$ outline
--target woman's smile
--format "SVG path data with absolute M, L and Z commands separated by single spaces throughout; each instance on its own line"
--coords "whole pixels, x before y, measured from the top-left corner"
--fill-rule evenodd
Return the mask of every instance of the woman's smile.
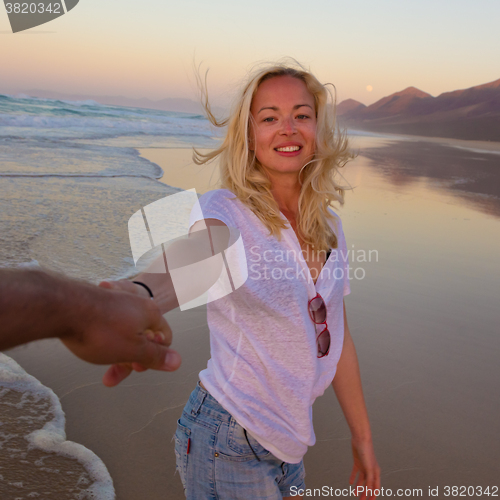
M 296 156 L 301 153 L 300 152 L 303 146 L 297 143 L 284 143 L 283 145 L 279 145 L 275 150 L 283 156 L 287 157 L 288 156 Z

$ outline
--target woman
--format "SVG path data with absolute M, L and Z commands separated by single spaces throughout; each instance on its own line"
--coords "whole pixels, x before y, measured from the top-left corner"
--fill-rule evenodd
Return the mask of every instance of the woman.
M 213 125 L 228 125 L 226 137 L 220 148 L 206 155 L 194 154 L 198 164 L 219 158 L 223 189 L 207 193 L 199 198 L 205 223 L 239 229 L 244 244 L 249 274 L 245 284 L 227 296 L 208 304 L 208 321 L 211 337 L 211 357 L 179 420 L 175 437 L 177 465 L 188 499 L 260 499 L 299 498 L 304 485 L 303 456 L 315 440 L 312 424 L 312 403 L 331 383 L 351 429 L 354 464 L 350 481 L 372 490 L 380 488 L 380 471 L 374 453 L 355 349 L 347 325 L 343 296 L 349 293 L 347 250 L 340 220 L 328 206 L 334 201 L 343 202 L 343 190 L 334 180 L 335 174 L 350 158 L 345 137 L 334 133 L 334 103 L 326 87 L 307 71 L 287 65 L 278 65 L 262 69 L 253 74 L 239 97 L 228 122 L 218 123 L 205 100 L 206 108 Z M 148 283 L 155 294 L 161 287 L 148 274 L 137 278 Z M 199 217 L 193 217 L 192 223 L 200 224 Z

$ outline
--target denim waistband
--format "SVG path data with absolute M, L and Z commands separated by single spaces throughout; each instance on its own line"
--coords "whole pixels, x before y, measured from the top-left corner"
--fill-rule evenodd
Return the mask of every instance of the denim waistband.
M 195 416 L 199 413 L 201 413 L 224 422 L 228 423 L 232 420 L 232 415 L 220 405 L 220 403 L 205 389 L 200 386 L 199 380 L 195 389 L 194 389 L 189 398 L 187 406 L 185 410 L 193 416 Z

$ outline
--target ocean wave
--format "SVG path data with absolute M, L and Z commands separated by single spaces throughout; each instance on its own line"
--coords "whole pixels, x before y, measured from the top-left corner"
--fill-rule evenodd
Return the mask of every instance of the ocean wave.
M 4 94 L 0 94 L 0 100 L 17 101 L 25 101 L 27 100 L 35 102 L 46 103 L 58 103 L 69 104 L 73 106 L 87 106 L 106 107 L 106 105 L 102 104 L 90 99 L 84 100 L 67 100 L 59 99 L 43 98 L 31 96 L 23 93 L 19 93 L 15 95 Z
M 62 178 L 121 178 L 119 177 L 128 178 L 141 178 L 151 180 L 152 178 L 151 176 L 139 174 L 130 174 L 108 173 L 94 174 L 74 173 L 76 174 L 42 173 L 39 174 L 35 173 L 30 173 L 0 172 L 0 178 L 16 178 L 20 177 L 37 178 L 47 178 L 51 177 Z M 157 178 L 161 177 L 160 174 Z
M 111 500 L 115 498 L 113 482 L 105 465 L 98 456 L 82 445 L 66 440 L 65 425 L 65 417 L 59 400 L 52 390 L 44 386 L 35 378 L 24 371 L 22 367 L 9 357 L 0 353 L 0 405 L 2 409 L 2 423 L 0 427 L 0 446 L 2 450 L 2 473 L 0 477 L 0 489 L 8 496 L 4 498 L 13 498 L 12 493 L 17 497 L 27 497 L 40 496 L 58 498 L 58 491 L 62 486 L 65 492 L 72 491 L 75 498 L 91 498 L 97 500 Z M 61 481 L 61 472 L 60 468 L 64 468 L 64 481 Z M 43 482 L 37 483 L 37 476 L 43 476 Z M 74 465 L 68 467 L 68 458 Z
M 89 100 L 76 101 L 72 100 L 54 99 L 46 99 L 47 102 L 52 102 L 52 101 L 65 104 L 69 104 L 73 106 L 92 107 L 108 107 L 93 100 L 87 99 Z M 39 99 L 37 98 L 32 98 L 35 99 Z
M 216 142 L 206 120 L 197 115 L 99 105 L 84 101 L 78 106 L 62 101 L 0 96 L 0 211 L 5 215 L 0 238 L 0 264 L 11 266 L 32 259 L 38 260 L 43 266 L 77 277 L 94 281 L 103 277 L 128 277 L 136 268 L 125 260 L 130 251 L 126 229 L 129 212 L 177 189 L 156 181 L 163 177 L 163 170 L 156 164 L 139 155 L 137 148 L 152 147 L 167 148 L 212 147 Z
M 207 119 L 203 115 L 121 106 L 103 105 L 91 100 L 77 101 L 35 98 L 27 96 L 16 96 L 0 95 L 0 127 L 3 129 L 0 136 L 9 133 L 8 129 L 16 129 L 16 135 L 33 137 L 37 136 L 44 137 L 48 134 L 63 139 L 78 137 L 85 138 L 97 138 L 126 135 L 145 135 L 210 138 L 214 133 Z
M 75 111 L 65 112 L 60 115 L 56 113 L 43 115 L 23 114 L 0 114 L 0 127 L 9 127 L 19 129 L 39 129 L 39 135 L 46 134 L 47 129 L 60 129 L 62 137 L 70 130 L 79 131 L 83 137 L 105 135 L 143 134 L 181 136 L 192 136 L 213 137 L 213 132 L 205 121 L 173 117 L 167 117 L 162 121 L 142 120 L 127 118 L 96 116 L 86 116 Z

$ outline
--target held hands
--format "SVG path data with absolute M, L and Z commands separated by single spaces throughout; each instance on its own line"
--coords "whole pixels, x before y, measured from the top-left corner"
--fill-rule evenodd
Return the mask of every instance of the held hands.
M 349 480 L 350 485 L 355 484 L 355 488 L 360 487 L 360 500 L 374 500 L 376 497 L 375 490 L 380 490 L 380 470 L 375 455 L 372 442 L 356 442 L 353 438 L 352 443 L 352 447 L 354 462 L 353 468 Z M 361 493 L 361 486 L 363 489 Z
M 120 280 L 118 281 L 104 281 L 99 284 L 100 287 L 110 290 L 125 292 L 134 296 L 140 296 L 142 300 L 146 300 L 150 310 L 149 323 L 142 333 L 142 337 L 144 344 L 144 349 L 150 351 L 153 358 L 150 362 L 146 357 L 143 359 L 138 356 L 129 362 L 117 363 L 110 367 L 103 377 L 103 384 L 109 387 L 115 386 L 131 374 L 133 370 L 140 372 L 150 369 L 154 369 L 168 371 L 174 371 L 180 366 L 181 360 L 180 356 L 176 351 L 166 348 L 171 344 L 172 338 L 172 332 L 168 324 L 161 314 L 157 306 L 151 299 L 147 291 L 142 287 L 128 280 Z
M 169 349 L 172 339 L 172 332 L 155 302 L 141 293 L 140 287 L 127 280 L 100 283 L 101 293 L 92 308 L 92 312 L 83 326 L 74 334 L 60 338 L 74 354 L 88 362 L 100 364 L 113 364 L 106 372 L 103 378 L 104 385 L 111 387 L 116 386 L 133 371 L 143 371 L 150 369 L 169 371 L 175 371 L 181 364 L 181 357 L 175 350 Z

